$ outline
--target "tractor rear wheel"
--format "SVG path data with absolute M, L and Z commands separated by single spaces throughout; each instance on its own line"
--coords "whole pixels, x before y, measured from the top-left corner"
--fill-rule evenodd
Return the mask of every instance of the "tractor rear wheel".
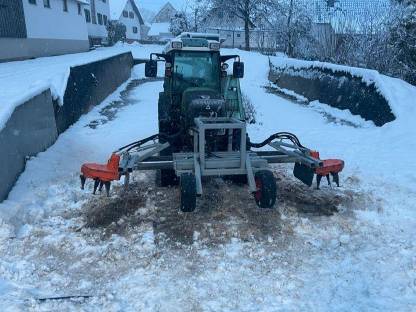
M 196 182 L 195 175 L 191 173 L 183 173 L 180 177 L 180 201 L 181 207 L 180 207 L 182 212 L 192 212 L 195 210 L 196 206 Z
M 277 193 L 277 189 L 276 180 L 272 172 L 267 170 L 259 171 L 255 174 L 255 179 L 257 190 L 254 194 L 254 197 L 257 205 L 261 208 L 273 208 L 276 202 Z

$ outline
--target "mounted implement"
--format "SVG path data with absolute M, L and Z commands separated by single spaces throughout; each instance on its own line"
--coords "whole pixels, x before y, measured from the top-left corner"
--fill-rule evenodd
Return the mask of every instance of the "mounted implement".
M 180 185 L 181 203 L 181 211 L 190 212 L 195 210 L 197 197 L 203 194 L 203 178 L 209 176 L 220 176 L 248 183 L 250 189 L 258 206 L 264 208 L 274 208 L 277 195 L 276 181 L 269 165 L 275 163 L 295 163 L 294 175 L 310 187 L 316 174 L 318 188 L 322 177 L 332 177 L 339 186 L 339 174 L 344 166 L 343 160 L 320 160 L 318 153 L 303 146 L 295 135 L 286 132 L 276 133 L 263 142 L 255 143 L 250 142 L 246 127 L 246 115 L 242 101 L 239 81 L 244 75 L 244 64 L 238 55 L 220 55 L 219 35 L 185 33 L 168 43 L 162 54 L 152 54 L 146 64 L 145 73 L 147 77 L 156 77 L 158 61 L 165 61 L 165 71 L 164 90 L 159 94 L 158 111 L 159 133 L 123 147 L 115 151 L 106 165 L 92 164 L 84 164 L 81 169 L 81 181 L 83 187 L 87 177 L 94 180 L 94 192 L 104 185 L 109 194 L 110 183 L 124 176 L 125 186 L 128 187 L 130 174 L 136 170 L 158 170 L 158 182 L 161 186 Z M 232 73 L 227 73 L 229 60 L 234 60 Z M 267 146 L 267 151 L 259 150 Z

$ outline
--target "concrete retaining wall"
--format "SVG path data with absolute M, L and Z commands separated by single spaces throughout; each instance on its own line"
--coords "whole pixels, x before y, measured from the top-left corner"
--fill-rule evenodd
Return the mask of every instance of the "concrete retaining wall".
M 20 174 L 24 170 L 26 158 L 45 150 L 54 143 L 57 137 L 57 131 L 51 94 L 48 90 L 17 107 L 3 129 L 0 133 L 0 175 L 1 179 L 0 188 L 0 201 L 6 197 Z
M 129 52 L 103 60 L 76 67 L 72 67 L 70 73 L 64 97 L 64 101 L 65 105 L 61 106 L 55 105 L 55 113 L 58 132 L 61 133 L 78 120 L 81 115 L 87 112 L 94 106 L 102 102 L 106 97 L 112 93 L 124 82 L 131 77 L 131 69 L 133 65 L 133 55 Z
M 310 101 L 316 100 L 340 109 L 348 109 L 352 114 L 359 115 L 366 120 L 372 120 L 377 126 L 381 126 L 387 123 L 393 121 L 395 117 L 386 99 L 381 95 L 373 84 L 368 85 L 359 78 L 348 73 L 334 72 L 328 69 L 308 68 L 300 69 L 296 69 L 289 67 L 282 69 L 271 66 L 269 79 L 281 88 L 288 89 L 293 91 L 305 97 Z
M 3 129 L 0 132 L 0 201 L 4 200 L 25 167 L 25 159 L 45 150 L 55 142 L 58 135 L 63 132 L 71 125 L 78 120 L 81 115 L 87 112 L 94 106 L 102 102 L 106 97 L 112 93 L 124 82 L 130 78 L 133 59 L 131 53 L 125 53 L 107 59 L 84 65 L 71 68 L 66 91 L 64 97 L 64 105 L 60 106 L 53 102 L 50 90 L 46 91 L 17 107 Z

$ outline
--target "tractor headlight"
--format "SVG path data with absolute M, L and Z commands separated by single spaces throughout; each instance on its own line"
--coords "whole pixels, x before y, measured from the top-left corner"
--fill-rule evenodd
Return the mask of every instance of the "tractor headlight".
M 215 42 L 214 43 L 210 43 L 209 46 L 210 50 L 219 50 L 220 48 L 220 44 Z
M 171 44 L 173 49 L 182 49 L 182 42 L 177 41 L 173 41 Z

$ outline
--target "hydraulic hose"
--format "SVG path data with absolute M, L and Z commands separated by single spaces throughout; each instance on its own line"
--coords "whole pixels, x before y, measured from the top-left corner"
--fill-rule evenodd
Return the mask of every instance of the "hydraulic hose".
M 304 148 L 304 147 L 300 142 L 296 135 L 293 134 L 288 132 L 280 132 L 272 135 L 261 143 L 255 143 L 249 142 L 250 147 L 257 148 L 261 148 L 272 142 L 274 140 L 278 139 L 282 140 L 285 139 L 289 140 L 295 145 L 299 147 Z
M 155 134 L 144 139 L 133 142 L 118 149 L 116 152 L 120 152 L 125 151 L 123 150 L 129 151 L 135 148 L 139 147 L 148 142 L 157 139 L 163 139 L 167 141 L 168 142 L 170 142 L 174 140 L 183 133 L 180 131 L 172 135 L 164 134 L 166 133 L 161 133 Z

